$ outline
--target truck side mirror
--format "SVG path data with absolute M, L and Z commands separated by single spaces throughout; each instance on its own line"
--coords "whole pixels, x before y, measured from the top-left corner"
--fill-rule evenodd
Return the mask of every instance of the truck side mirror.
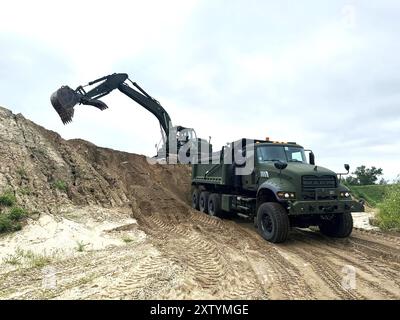
M 309 162 L 311 165 L 315 165 L 315 156 L 313 152 L 311 151 L 309 155 Z
M 351 171 L 350 170 L 350 168 L 349 164 L 345 164 L 344 167 L 347 172 Z
M 284 170 L 287 166 L 288 164 L 286 162 L 278 161 L 279 162 L 275 162 L 274 165 L 276 169 L 280 170 Z

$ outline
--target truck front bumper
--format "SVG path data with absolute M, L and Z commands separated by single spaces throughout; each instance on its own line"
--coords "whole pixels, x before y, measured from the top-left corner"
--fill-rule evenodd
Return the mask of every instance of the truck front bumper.
M 288 207 L 288 211 L 290 215 L 313 214 L 327 214 L 349 212 L 364 212 L 364 206 L 362 202 L 358 202 L 353 200 L 320 200 L 318 201 L 298 201 L 290 202 Z

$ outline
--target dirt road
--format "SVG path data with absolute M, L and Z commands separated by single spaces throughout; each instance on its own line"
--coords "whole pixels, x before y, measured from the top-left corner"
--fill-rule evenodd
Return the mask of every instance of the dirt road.
M 71 258 L 61 259 L 46 266 L 46 270 L 54 270 L 56 284 L 53 288 L 44 286 L 45 274 L 42 268 L 19 268 L 0 275 L 0 298 L 45 298 L 90 299 L 94 298 L 111 299 L 147 299 L 151 298 L 172 299 L 211 298 L 240 299 L 400 299 L 400 237 L 383 235 L 379 233 L 355 231 L 349 239 L 339 240 L 329 239 L 311 230 L 292 230 L 288 243 L 275 245 L 262 240 L 250 224 L 242 221 L 223 221 L 194 212 L 189 212 L 185 215 L 136 215 L 138 224 L 131 224 L 113 231 L 128 234 L 139 228 L 148 235 L 145 241 L 130 243 L 94 251 L 84 252 Z M 346 282 L 351 270 L 355 270 L 355 279 Z

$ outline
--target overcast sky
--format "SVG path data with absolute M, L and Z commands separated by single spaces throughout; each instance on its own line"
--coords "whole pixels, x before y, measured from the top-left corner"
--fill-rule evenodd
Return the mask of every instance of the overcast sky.
M 349 163 L 353 169 L 362 164 L 383 167 L 386 178 L 393 179 L 400 173 L 400 2 L 395 0 L 269 1 L 210 1 L 173 0 L 165 1 L 14 1 L 2 2 L 0 10 L 0 104 L 68 138 L 83 138 L 98 145 L 151 156 L 155 154 L 155 145 L 161 138 L 158 122 L 154 116 L 117 91 L 103 99 L 111 108 L 102 112 L 89 106 L 77 107 L 73 123 L 64 126 L 50 104 L 49 96 L 62 85 L 77 86 L 113 72 L 126 72 L 166 108 L 174 124 L 196 128 L 198 135 L 207 139 L 210 135 L 216 148 L 239 138 L 266 138 L 283 141 L 296 141 L 315 152 L 317 163 L 337 171 L 343 171 L 343 163 Z

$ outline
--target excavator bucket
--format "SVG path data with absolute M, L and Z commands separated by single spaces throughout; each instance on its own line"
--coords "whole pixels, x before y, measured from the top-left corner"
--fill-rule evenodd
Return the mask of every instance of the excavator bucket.
M 104 110 L 108 108 L 106 104 L 100 100 L 92 99 L 86 97 L 67 86 L 63 86 L 51 95 L 51 103 L 54 108 L 59 115 L 64 125 L 71 122 L 74 114 L 74 107 L 78 104 L 91 105 L 101 110 Z
M 64 124 L 71 122 L 74 114 L 74 106 L 80 102 L 80 95 L 72 89 L 67 86 L 63 86 L 51 95 L 51 103 L 54 108 L 59 115 L 61 119 Z

